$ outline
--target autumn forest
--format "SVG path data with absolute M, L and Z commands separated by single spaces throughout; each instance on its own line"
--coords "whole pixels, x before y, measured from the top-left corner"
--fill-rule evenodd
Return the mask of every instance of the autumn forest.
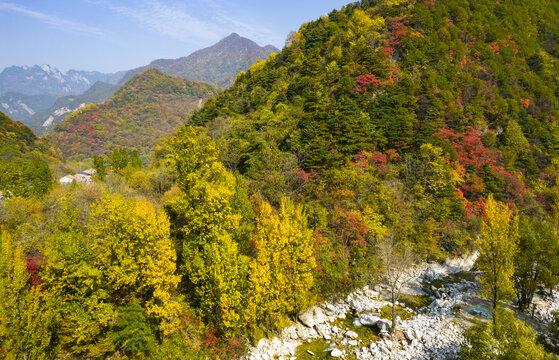
M 420 359 L 556 359 L 559 353 L 559 79 L 559 2 L 547 0 L 520 1 L 466 0 L 362 0 L 333 11 L 291 33 L 284 48 L 237 74 L 233 85 L 225 88 L 148 69 L 130 78 L 109 100 L 72 111 L 51 131 L 38 138 L 28 127 L 0 113 L 0 359 L 281 359 L 376 358 L 375 341 L 393 345 L 390 359 L 400 359 L 426 337 L 408 335 L 415 317 L 456 295 L 456 284 L 471 284 L 471 299 L 438 317 L 452 318 L 462 326 L 453 357 L 439 349 Z M 287 328 L 306 322 L 304 313 L 352 297 L 356 293 L 379 292 L 378 313 L 357 305 L 335 325 L 347 332 L 338 338 L 310 325 L 318 335 L 299 341 L 293 354 L 254 355 L 270 338 L 284 339 Z M 412 270 L 427 266 L 436 268 L 474 254 L 478 260 L 465 272 L 436 277 L 427 285 L 413 285 Z M 60 177 L 94 168 L 90 183 L 60 184 Z M 461 316 L 469 306 L 483 306 L 489 314 L 486 318 Z M 378 317 L 375 327 L 362 320 L 366 311 Z M 351 345 L 349 331 L 359 336 L 360 346 Z

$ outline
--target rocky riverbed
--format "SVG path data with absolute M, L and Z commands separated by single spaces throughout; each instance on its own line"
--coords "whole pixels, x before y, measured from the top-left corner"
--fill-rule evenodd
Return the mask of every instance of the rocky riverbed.
M 536 305 L 534 313 L 535 317 L 547 324 L 551 323 L 554 317 L 553 314 L 555 312 L 559 312 L 559 290 L 556 289 L 546 296 L 534 299 L 534 304 Z
M 285 329 L 280 336 L 269 339 L 262 339 L 247 355 L 248 360 L 295 359 L 299 347 L 315 342 L 320 342 L 326 344 L 325 348 L 320 350 L 322 354 L 315 354 L 309 350 L 308 355 L 323 359 L 323 353 L 327 353 L 333 358 L 382 359 L 452 359 L 458 357 L 465 327 L 456 316 L 478 289 L 476 279 L 460 279 L 459 275 L 470 271 L 477 257 L 477 253 L 469 256 L 448 261 L 444 264 L 424 264 L 413 269 L 411 278 L 404 290 L 404 299 L 398 304 L 399 312 L 404 319 L 398 318 L 398 328 L 403 335 L 394 340 L 389 334 L 391 323 L 388 319 L 387 312 L 390 308 L 389 293 L 381 283 L 373 288 L 366 287 L 356 290 L 343 299 L 329 303 L 324 303 L 299 314 L 300 322 Z

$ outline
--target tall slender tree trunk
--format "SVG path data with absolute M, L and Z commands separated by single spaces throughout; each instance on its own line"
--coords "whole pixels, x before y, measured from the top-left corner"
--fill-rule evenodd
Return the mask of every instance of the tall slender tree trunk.
M 393 335 L 394 334 L 396 333 L 396 299 L 394 291 L 392 291 L 392 327 L 391 331 Z
M 497 323 L 497 311 L 498 293 L 498 287 L 495 283 L 493 293 L 493 324 L 496 325 Z

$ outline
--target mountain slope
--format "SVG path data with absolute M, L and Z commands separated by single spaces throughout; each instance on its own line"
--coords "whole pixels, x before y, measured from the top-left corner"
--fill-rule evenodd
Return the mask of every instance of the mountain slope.
M 15 92 L 27 95 L 37 95 L 52 94 L 61 96 L 81 93 L 88 89 L 93 84 L 98 81 L 108 81 L 112 78 L 112 74 L 105 74 L 94 71 L 82 71 L 70 70 L 65 74 L 57 69 L 47 65 L 36 65 L 31 67 L 23 66 L 14 66 L 6 68 L 0 73 L 0 94 L 8 92 Z
M 144 67 L 136 69 L 130 71 L 122 78 L 121 82 L 125 82 L 134 75 L 147 68 L 156 68 L 167 74 L 176 76 L 185 77 L 189 79 L 213 84 L 225 87 L 232 85 L 236 76 L 240 71 L 244 71 L 257 61 L 267 59 L 270 54 L 280 50 L 270 45 L 261 47 L 251 40 L 242 37 L 235 33 L 233 33 L 212 46 L 195 52 L 188 56 L 177 59 L 162 59 L 156 60 Z
M 52 174 L 46 161 L 47 155 L 47 149 L 41 144 L 31 130 L 20 122 L 16 122 L 9 118 L 4 114 L 0 112 L 0 190 L 6 195 L 7 191 L 13 195 L 41 195 L 47 193 L 50 189 L 52 185 Z
M 82 94 L 62 97 L 57 100 L 52 106 L 46 110 L 38 111 L 24 122 L 33 129 L 39 135 L 43 134 L 51 130 L 55 125 L 64 120 L 67 114 L 77 110 L 81 107 L 90 104 L 99 104 L 104 102 L 113 96 L 116 91 L 118 90 L 119 86 L 99 81 Z
M 360 150 L 373 146 L 382 149 L 413 149 L 425 142 L 434 140 L 439 129 L 444 128 L 462 132 L 469 126 L 484 132 L 491 129 L 497 132 L 496 147 L 505 146 L 505 139 L 501 132 L 517 120 L 526 139 L 545 154 L 554 155 L 553 142 L 549 135 L 556 133 L 556 120 L 559 113 L 558 89 L 559 47 L 559 28 L 546 13 L 534 5 L 495 5 L 487 0 L 477 4 L 454 4 L 449 1 L 419 2 L 398 1 L 399 6 L 382 5 L 378 7 L 349 5 L 342 11 L 335 11 L 321 20 L 304 25 L 294 37 L 293 44 L 265 63 L 254 65 L 234 86 L 193 116 L 192 123 L 203 124 L 222 115 L 243 115 L 248 113 L 281 110 L 284 106 L 300 109 L 291 134 L 287 138 L 290 150 L 298 154 L 301 165 L 308 169 L 325 167 L 332 150 L 337 163 L 347 161 Z M 526 19 L 542 19 L 525 25 Z M 502 29 L 488 26 L 493 23 L 502 25 Z M 246 117 L 250 122 L 257 114 Z M 556 11 L 559 5 L 548 5 Z
M 190 124 L 207 126 L 210 135 L 219 140 L 222 161 L 232 171 L 237 170 L 250 179 L 252 187 L 277 204 L 285 193 L 301 197 L 301 201 L 322 204 L 328 224 L 323 231 L 343 244 L 349 231 L 364 242 L 366 237 L 353 232 L 369 227 L 370 214 L 365 209 L 373 204 L 385 227 L 394 228 L 429 256 L 464 246 L 471 230 L 467 230 L 467 220 L 480 214 L 489 195 L 527 212 L 551 212 L 550 216 L 558 217 L 556 181 L 559 159 L 559 25 L 555 20 L 559 14 L 559 3 L 541 0 L 528 3 L 512 2 L 438 0 L 434 1 L 368 1 L 349 5 L 316 21 L 305 24 L 290 39 L 291 44 L 276 56 L 254 65 L 214 101 L 208 101 L 202 110 L 192 115 Z M 384 208 L 386 202 L 401 208 L 399 218 Z M 387 198 L 366 197 L 371 188 Z M 363 181 L 371 182 L 366 190 L 359 183 Z M 409 228 L 401 229 L 404 215 Z M 374 174 L 371 180 L 360 173 Z
M 111 99 L 100 105 L 89 105 L 74 112 L 66 117 L 66 121 L 57 125 L 54 130 L 45 136 L 66 158 L 81 159 L 108 153 L 115 147 L 120 146 L 138 150 L 142 154 L 153 149 L 155 145 L 162 137 L 170 135 L 187 117 L 192 110 L 201 106 L 206 99 L 217 94 L 219 90 L 214 86 L 166 75 L 155 69 L 148 69 L 129 80 Z

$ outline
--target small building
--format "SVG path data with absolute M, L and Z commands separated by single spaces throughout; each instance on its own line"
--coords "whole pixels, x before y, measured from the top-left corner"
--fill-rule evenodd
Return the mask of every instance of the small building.
M 73 175 L 67 175 L 59 179 L 59 183 L 63 185 L 67 185 L 72 183 L 72 182 L 76 181 L 75 176 Z
M 98 172 L 95 169 L 91 168 L 86 170 L 85 170 L 80 173 L 81 174 L 91 176 L 95 175 Z
M 78 183 L 83 183 L 90 184 L 94 181 L 92 181 L 92 177 L 83 173 L 78 173 L 80 174 L 76 174 L 73 176 Z
M 83 183 L 88 184 L 92 184 L 93 182 L 92 176 L 97 173 L 95 169 L 87 169 L 77 174 L 71 175 L 67 175 L 58 180 L 63 185 L 67 185 L 72 183 L 73 182 Z

